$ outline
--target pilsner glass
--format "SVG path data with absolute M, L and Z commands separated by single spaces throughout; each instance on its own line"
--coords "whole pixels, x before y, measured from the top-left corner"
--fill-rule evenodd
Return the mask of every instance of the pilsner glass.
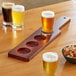
M 2 7 L 3 19 L 4 17 L 3 25 L 12 25 L 12 6 L 16 5 L 13 3 L 7 2 L 3 2 Z
M 43 64 L 44 76 L 55 76 L 56 70 L 57 69 L 58 57 L 57 53 L 53 52 L 47 52 L 42 55 L 43 60 Z
M 42 23 L 42 32 L 46 34 L 51 34 L 53 31 L 54 18 L 54 14 L 55 15 L 53 11 L 43 11 L 41 15 Z
M 12 25 L 14 29 L 19 30 L 21 30 L 23 28 L 24 24 L 24 11 L 25 9 L 23 5 L 14 5 L 12 8 L 12 13 L 13 25 Z

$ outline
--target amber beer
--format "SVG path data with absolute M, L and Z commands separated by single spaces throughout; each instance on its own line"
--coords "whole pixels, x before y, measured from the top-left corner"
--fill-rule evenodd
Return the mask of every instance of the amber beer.
M 41 16 L 42 20 L 42 32 L 46 34 L 49 34 L 53 32 L 53 28 L 54 20 L 54 12 L 52 11 L 43 11 Z
M 55 76 L 56 70 L 57 69 L 58 57 L 57 53 L 53 52 L 47 52 L 43 54 L 43 64 L 44 76 Z
M 3 25 L 12 25 L 12 7 L 14 4 L 15 3 L 5 2 L 2 4 L 2 10 L 4 21 L 3 20 Z
M 16 5 L 12 7 L 12 14 L 13 24 L 13 28 L 17 30 L 19 30 L 23 28 L 24 24 L 24 11 L 25 9 L 23 5 Z

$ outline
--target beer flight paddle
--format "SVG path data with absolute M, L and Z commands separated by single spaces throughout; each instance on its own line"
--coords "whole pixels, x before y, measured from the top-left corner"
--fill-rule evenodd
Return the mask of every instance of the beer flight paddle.
M 10 57 L 18 59 L 23 61 L 27 61 L 25 62 L 29 61 L 36 55 L 45 47 L 56 38 L 60 35 L 61 31 L 60 29 L 65 25 L 66 25 L 66 23 L 70 22 L 70 18 L 65 16 L 61 16 L 61 17 L 57 19 L 54 23 L 53 28 L 53 32 L 50 36 L 50 34 L 42 34 L 41 28 L 40 28 L 34 33 L 30 36 L 17 46 L 8 52 L 8 57 Z

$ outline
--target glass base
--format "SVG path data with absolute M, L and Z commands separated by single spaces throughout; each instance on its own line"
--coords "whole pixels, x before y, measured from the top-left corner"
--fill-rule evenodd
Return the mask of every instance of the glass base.
M 16 30 L 21 30 L 25 27 L 21 26 L 18 26 L 12 25 L 13 29 Z
M 44 34 L 50 35 L 54 32 L 46 32 L 42 31 L 42 34 Z
M 12 26 L 12 23 L 10 22 L 3 22 L 3 25 L 6 26 Z

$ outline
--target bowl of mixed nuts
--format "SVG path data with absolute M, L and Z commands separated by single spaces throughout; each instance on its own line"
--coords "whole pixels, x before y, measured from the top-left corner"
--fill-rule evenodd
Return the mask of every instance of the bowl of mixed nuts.
M 62 49 L 62 53 L 64 57 L 67 61 L 71 63 L 76 64 L 76 45 L 70 45 L 68 46 L 67 46 Z

